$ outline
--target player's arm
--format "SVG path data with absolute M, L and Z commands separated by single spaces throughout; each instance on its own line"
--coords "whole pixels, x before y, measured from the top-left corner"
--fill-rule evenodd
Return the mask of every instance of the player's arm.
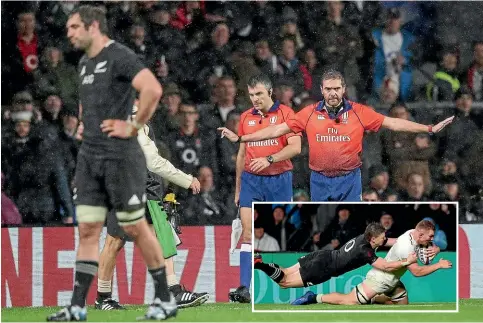
M 225 127 L 217 128 L 221 133 L 222 137 L 226 137 L 232 142 L 242 142 L 240 143 L 246 142 L 259 141 L 261 140 L 277 138 L 283 135 L 293 132 L 286 123 L 276 125 L 267 127 L 257 131 L 253 133 L 240 136 L 237 135 L 233 132 Z
M 442 130 L 446 126 L 450 124 L 454 120 L 454 115 L 442 121 L 434 126 L 425 125 L 403 119 L 387 117 L 385 117 L 382 123 L 382 127 L 395 131 L 409 132 L 418 133 L 436 133 Z
M 409 266 L 408 265 L 408 270 L 416 277 L 420 277 L 428 275 L 440 269 L 452 268 L 452 263 L 449 261 L 441 258 L 438 263 L 433 264 L 429 265 L 421 266 L 416 263 L 414 263 Z
M 193 181 L 193 176 L 185 173 L 173 166 L 171 162 L 164 158 L 159 155 L 158 150 L 154 141 L 149 138 L 146 134 L 144 130 L 138 132 L 138 141 L 142 149 L 145 156 L 146 161 L 148 170 L 177 185 L 186 189 L 190 188 Z
M 391 247 L 397 242 L 397 238 L 387 238 L 387 240 L 385 244 L 384 245 L 384 246 Z
M 150 119 L 157 107 L 160 99 L 162 95 L 162 88 L 159 82 L 154 75 L 149 69 L 145 68 L 136 74 L 132 81 L 132 85 L 139 93 L 139 97 L 138 110 L 135 118 L 133 122 L 138 129 L 140 129 L 139 125 L 143 125 Z
M 277 162 L 289 159 L 301 153 L 301 136 L 296 135 L 288 138 L 287 141 L 288 144 L 281 150 L 279 152 L 272 155 L 274 162 Z
M 379 258 L 374 262 L 372 264 L 373 267 L 380 270 L 390 272 L 395 271 L 403 267 L 413 264 L 417 261 L 417 257 L 415 253 L 413 253 L 408 256 L 408 258 L 396 261 L 387 261 L 383 258 Z
M 241 188 L 241 175 L 243 171 L 244 167 L 246 151 L 246 144 L 244 143 L 240 143 L 240 144 L 236 160 L 236 177 L 235 198 L 235 202 L 238 206 L 239 198 L 239 196 Z

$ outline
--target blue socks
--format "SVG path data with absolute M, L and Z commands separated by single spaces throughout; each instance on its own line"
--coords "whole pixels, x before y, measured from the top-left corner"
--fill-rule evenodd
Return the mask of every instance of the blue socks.
M 240 258 L 240 285 L 245 287 L 250 288 L 251 281 L 252 277 L 252 251 L 251 244 L 249 243 L 242 243 L 241 245 Z

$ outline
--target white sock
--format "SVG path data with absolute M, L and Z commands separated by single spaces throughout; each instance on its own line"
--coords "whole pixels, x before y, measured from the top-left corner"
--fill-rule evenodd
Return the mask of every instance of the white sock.
M 322 294 L 318 294 L 317 293 L 316 298 L 317 303 L 323 303 L 322 298 L 323 295 Z
M 175 274 L 170 274 L 172 275 L 167 275 L 167 279 L 168 287 L 169 287 L 179 284 L 179 282 Z
M 106 281 L 99 279 L 98 280 L 98 292 L 101 293 L 110 293 L 112 292 L 111 287 L 111 281 Z

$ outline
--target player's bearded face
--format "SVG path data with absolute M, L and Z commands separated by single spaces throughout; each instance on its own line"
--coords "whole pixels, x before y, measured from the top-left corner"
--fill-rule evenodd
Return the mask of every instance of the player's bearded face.
M 70 17 L 67 23 L 68 34 L 67 35 L 71 43 L 75 48 L 85 50 L 91 45 L 92 41 L 91 32 L 92 26 L 86 29 L 84 24 L 81 20 L 80 16 L 76 13 L 74 16 Z
M 323 81 L 322 88 L 322 92 L 326 105 L 331 107 L 335 107 L 339 105 L 341 101 L 345 91 L 345 86 L 343 86 L 340 79 L 329 79 Z

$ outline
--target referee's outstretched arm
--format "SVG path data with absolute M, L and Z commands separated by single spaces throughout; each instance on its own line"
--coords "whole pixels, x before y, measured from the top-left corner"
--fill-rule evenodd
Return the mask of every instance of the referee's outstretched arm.
M 422 133 L 436 133 L 440 131 L 454 120 L 454 115 L 442 121 L 435 126 L 431 126 L 421 124 L 407 120 L 397 118 L 385 117 L 382 124 L 382 127 L 395 131 L 407 132 Z

